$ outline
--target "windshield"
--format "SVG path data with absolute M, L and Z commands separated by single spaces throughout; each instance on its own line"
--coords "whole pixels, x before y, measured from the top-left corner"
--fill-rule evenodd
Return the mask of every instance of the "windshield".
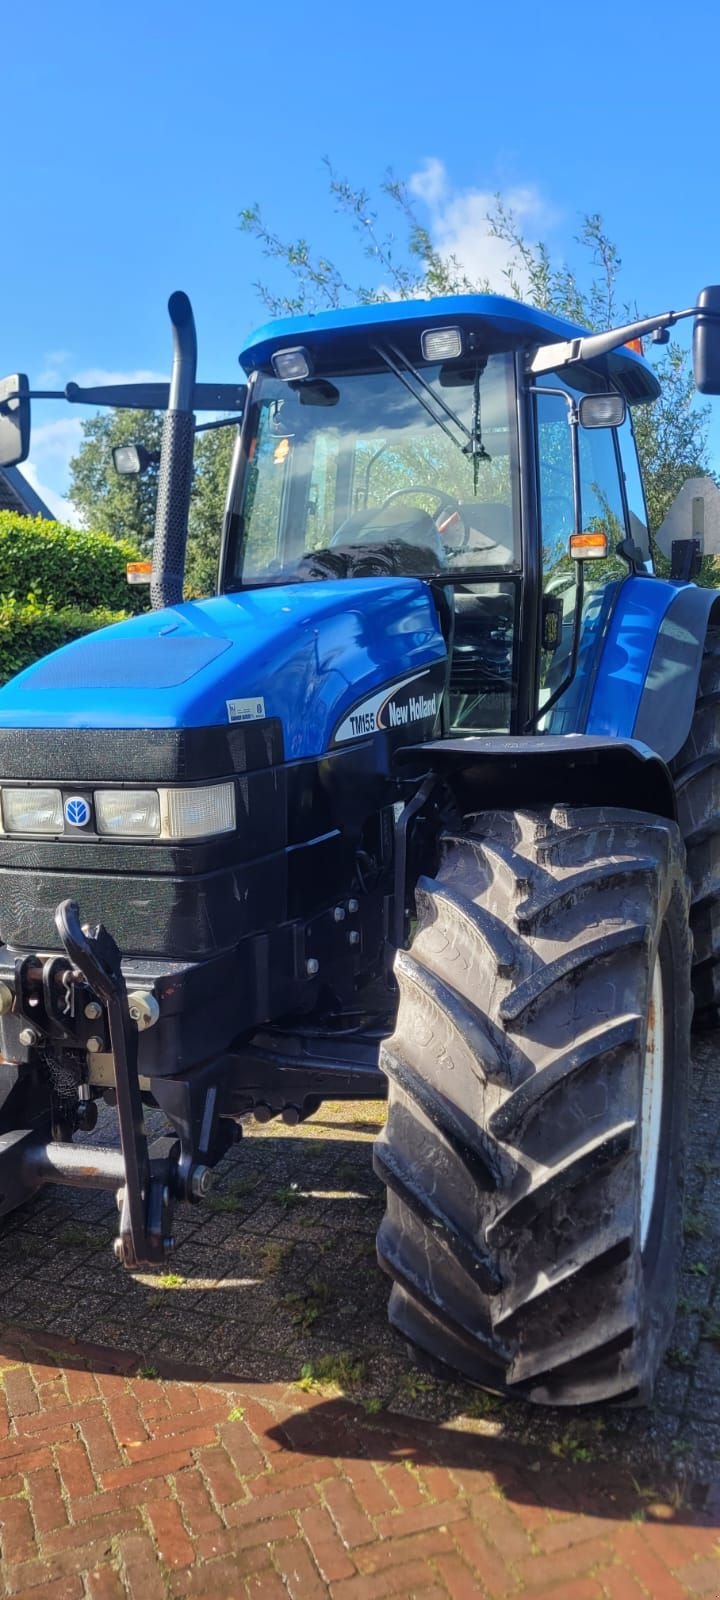
M 291 384 L 259 374 L 253 384 L 246 467 L 238 479 L 231 511 L 232 546 L 230 580 L 231 587 L 336 576 L 369 576 L 405 573 L 423 576 L 464 571 L 498 574 L 519 568 L 514 377 L 512 356 L 473 357 L 467 365 L 423 366 L 419 379 L 392 355 L 379 371 L 317 377 Z

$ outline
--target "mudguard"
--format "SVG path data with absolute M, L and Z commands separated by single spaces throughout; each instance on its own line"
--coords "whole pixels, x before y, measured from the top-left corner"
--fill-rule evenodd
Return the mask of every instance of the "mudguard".
M 415 766 L 422 774 L 435 773 L 447 784 L 462 812 L 561 803 L 617 806 L 644 811 L 676 820 L 675 787 L 666 763 L 646 745 L 635 739 L 567 734 L 512 737 L 495 736 L 440 739 L 398 750 L 395 762 L 403 768 Z
M 620 589 L 601 652 L 584 732 L 590 735 L 640 740 L 668 764 L 685 744 L 693 717 L 705 638 L 715 605 L 720 610 L 719 591 L 650 578 L 629 578 Z

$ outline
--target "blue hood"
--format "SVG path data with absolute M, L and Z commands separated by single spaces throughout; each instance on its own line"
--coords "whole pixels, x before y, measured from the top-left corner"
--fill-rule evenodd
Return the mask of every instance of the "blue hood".
M 141 729 L 215 726 L 236 720 L 234 702 L 255 700 L 264 702 L 264 716 L 281 720 L 287 759 L 321 755 L 341 715 L 374 688 L 445 657 L 446 650 L 430 589 L 417 578 L 329 580 L 266 588 L 147 613 L 80 639 L 23 671 L 0 690 L 0 727 L 134 728 Z

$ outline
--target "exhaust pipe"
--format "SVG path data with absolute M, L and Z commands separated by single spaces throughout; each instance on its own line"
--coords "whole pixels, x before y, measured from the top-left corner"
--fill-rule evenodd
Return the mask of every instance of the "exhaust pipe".
M 168 307 L 173 333 L 173 359 L 167 412 L 163 424 L 151 578 L 151 603 L 155 610 L 182 602 L 189 513 L 192 487 L 195 422 L 193 406 L 197 364 L 197 339 L 192 307 L 187 295 L 179 291 L 170 296 Z

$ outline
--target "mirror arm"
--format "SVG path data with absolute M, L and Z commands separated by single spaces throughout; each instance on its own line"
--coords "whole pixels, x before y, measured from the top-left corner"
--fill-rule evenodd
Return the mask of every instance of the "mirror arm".
M 584 335 L 572 339 L 538 347 L 529 357 L 528 372 L 535 376 L 550 372 L 574 363 L 589 361 L 610 353 L 626 344 L 630 340 L 637 339 L 661 329 L 673 327 L 678 321 L 691 317 L 699 316 L 711 320 L 720 320 L 720 313 L 696 305 L 679 311 L 670 311 L 596 334 Z

